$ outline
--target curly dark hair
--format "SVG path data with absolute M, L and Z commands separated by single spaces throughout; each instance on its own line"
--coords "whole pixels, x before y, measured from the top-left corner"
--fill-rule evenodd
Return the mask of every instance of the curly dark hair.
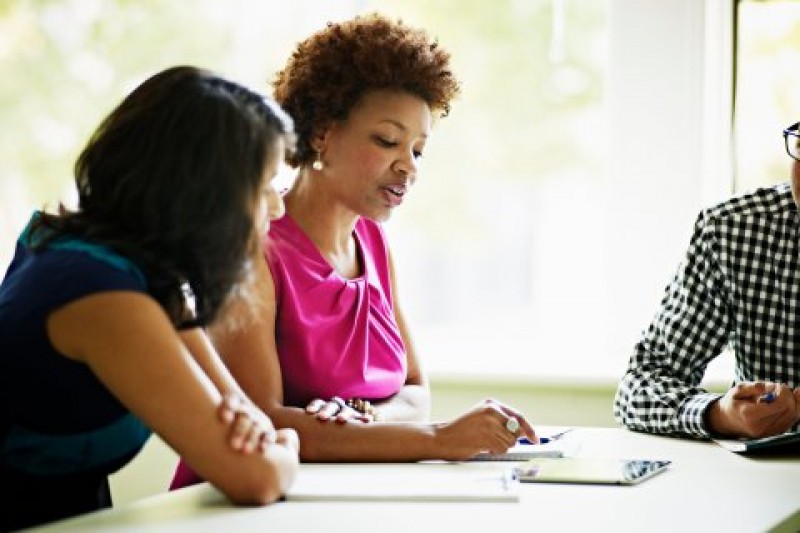
M 78 211 L 61 210 L 60 214 L 43 214 L 32 231 L 44 230 L 36 248 L 46 247 L 49 242 L 66 234 L 104 245 L 134 262 L 145 274 L 149 293 L 158 301 L 178 328 L 210 324 L 233 288 L 246 277 L 250 267 L 248 258 L 258 245 L 255 227 L 255 207 L 263 185 L 263 171 L 269 158 L 284 155 L 272 153 L 282 138 L 291 149 L 293 144 L 292 121 L 277 104 L 244 87 L 196 67 L 182 66 L 164 70 L 139 85 L 100 125 L 75 163 L 75 177 L 80 201 Z M 183 284 L 188 283 L 195 297 L 195 318 L 187 319 Z
M 293 117 L 297 136 L 297 149 L 286 161 L 294 167 L 312 162 L 315 154 L 310 142 L 315 127 L 334 121 L 344 120 L 365 92 L 378 89 L 396 89 L 410 93 L 424 100 L 433 111 L 445 116 L 449 113 L 451 100 L 460 92 L 459 83 L 450 68 L 450 54 L 423 30 L 407 26 L 401 20 L 393 21 L 377 13 L 373 13 L 342 22 L 331 23 L 298 44 L 284 69 L 278 72 L 273 82 L 275 100 Z

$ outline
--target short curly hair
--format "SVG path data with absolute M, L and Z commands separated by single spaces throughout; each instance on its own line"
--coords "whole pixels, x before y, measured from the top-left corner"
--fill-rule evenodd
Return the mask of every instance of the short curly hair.
M 451 100 L 459 93 L 460 87 L 450 67 L 450 54 L 423 30 L 405 25 L 401 20 L 393 21 L 377 12 L 341 22 L 329 22 L 326 27 L 299 43 L 285 66 L 275 77 L 273 83 L 275 100 L 293 117 L 297 139 L 296 151 L 287 157 L 287 162 L 294 167 L 309 163 L 314 159 L 315 153 L 310 143 L 315 127 L 334 121 L 344 120 L 365 92 L 381 89 L 394 89 L 407 92 L 424 100 L 433 111 L 445 116 L 449 113 Z

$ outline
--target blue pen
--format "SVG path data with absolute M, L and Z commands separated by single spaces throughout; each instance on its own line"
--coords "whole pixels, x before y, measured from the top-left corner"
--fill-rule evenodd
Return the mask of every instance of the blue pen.
M 556 433 L 548 437 L 540 437 L 538 444 L 545 444 L 559 439 L 567 433 L 573 430 L 569 428 L 557 433 Z M 526 437 L 522 437 L 518 439 L 518 444 L 527 444 L 529 445 L 534 444 L 531 440 Z
M 531 441 L 531 440 L 526 437 L 522 437 L 518 439 L 518 443 L 520 444 L 529 445 L 536 444 Z M 539 440 L 538 444 L 545 444 L 551 441 L 551 439 L 546 437 L 541 437 Z

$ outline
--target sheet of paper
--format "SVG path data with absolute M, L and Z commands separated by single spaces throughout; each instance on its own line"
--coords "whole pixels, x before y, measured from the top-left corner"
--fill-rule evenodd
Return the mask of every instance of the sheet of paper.
M 457 464 L 412 464 L 371 466 L 358 465 L 343 475 L 341 469 L 332 469 L 328 473 L 323 465 L 314 465 L 313 471 L 301 469 L 297 478 L 285 497 L 286 501 L 422 501 L 429 502 L 456 501 L 515 502 L 519 500 L 518 483 L 510 477 L 508 469 L 478 469 L 462 468 Z

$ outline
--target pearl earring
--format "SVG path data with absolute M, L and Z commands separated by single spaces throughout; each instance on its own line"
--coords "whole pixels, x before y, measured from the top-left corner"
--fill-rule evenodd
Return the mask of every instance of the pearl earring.
M 316 158 L 312 164 L 312 168 L 316 171 L 318 171 L 322 170 L 324 165 L 323 164 L 321 157 L 321 153 L 320 152 L 316 152 Z

